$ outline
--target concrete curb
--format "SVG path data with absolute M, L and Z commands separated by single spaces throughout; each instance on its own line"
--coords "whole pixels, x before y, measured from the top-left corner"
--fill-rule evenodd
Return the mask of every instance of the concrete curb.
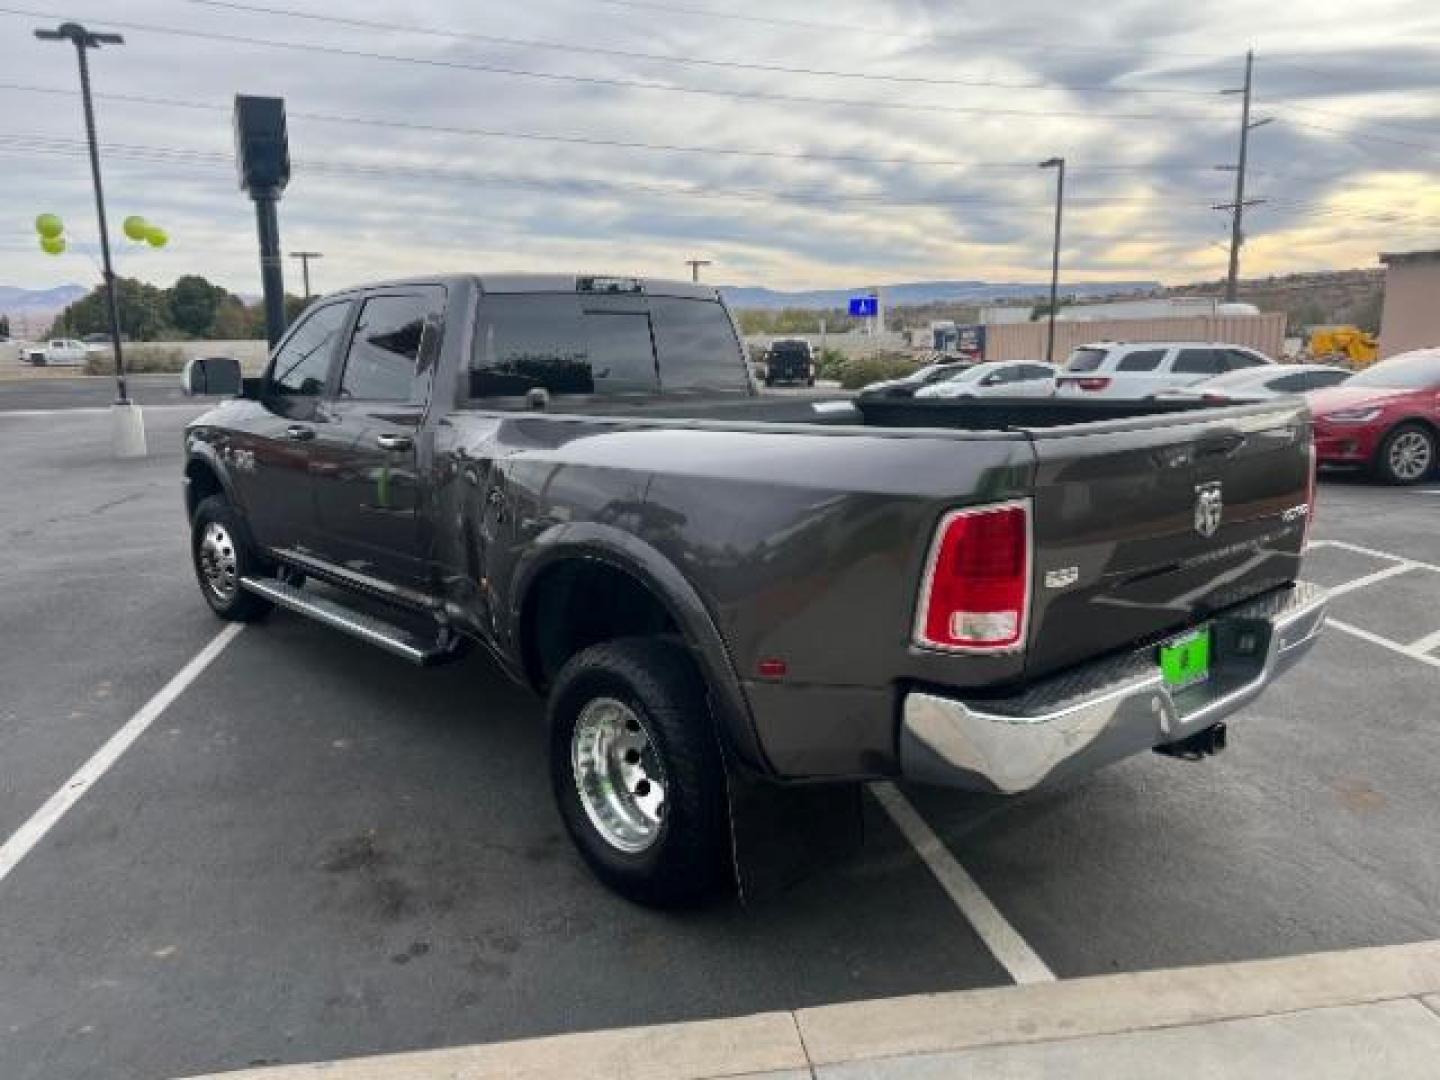
M 581 1076 L 622 1080 L 690 1080 L 792 1070 L 803 1076 L 814 1066 L 1146 1031 L 1417 997 L 1440 1011 L 1440 940 L 1417 943 L 1212 966 L 1092 977 L 1052 983 L 875 1000 L 718 1020 L 614 1030 L 304 1065 L 283 1066 L 222 1074 L 229 1080 L 545 1080 Z

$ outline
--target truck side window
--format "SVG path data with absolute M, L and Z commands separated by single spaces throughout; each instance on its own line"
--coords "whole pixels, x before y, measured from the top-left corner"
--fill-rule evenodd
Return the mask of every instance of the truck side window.
M 732 324 L 722 305 L 718 301 L 655 296 L 651 302 L 651 314 L 655 334 L 661 384 L 665 391 L 748 391 L 744 356 Z
M 533 295 L 493 295 L 483 298 L 470 366 L 468 396 L 472 398 L 523 397 L 529 389 L 543 389 L 554 395 L 594 394 L 595 388 L 578 300 L 574 296 L 537 294 Z
M 438 314 L 443 311 L 443 293 L 436 288 L 413 294 L 376 296 L 365 300 L 350 341 L 339 392 L 342 398 L 367 401 L 423 402 L 425 383 L 423 379 L 422 348 L 427 357 L 433 350 Z
M 323 305 L 303 314 L 300 321 L 277 352 L 272 366 L 268 389 L 273 393 L 286 396 L 318 396 L 324 392 L 326 378 L 337 337 L 346 322 L 351 305 L 348 301 Z

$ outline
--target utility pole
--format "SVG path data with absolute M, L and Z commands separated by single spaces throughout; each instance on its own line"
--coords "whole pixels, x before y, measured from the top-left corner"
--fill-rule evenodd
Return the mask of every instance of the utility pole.
M 696 283 L 700 282 L 699 273 L 701 267 L 712 265 L 712 260 L 694 259 L 686 260 L 686 264 L 691 268 L 692 276 L 692 282 Z
M 1062 229 L 1065 171 L 1066 163 L 1064 157 L 1053 157 L 1038 164 L 1041 169 L 1053 168 L 1057 170 L 1057 179 L 1052 256 L 1052 267 L 1046 352 L 1046 364 L 1054 364 L 1055 327 L 1058 304 L 1058 284 Z
M 112 452 L 117 457 L 142 457 L 147 453 L 142 412 L 128 397 L 123 358 L 118 298 L 111 256 L 95 121 L 88 66 L 88 50 L 123 43 L 123 37 L 115 33 L 93 32 L 78 23 L 67 21 L 54 30 L 36 29 L 33 34 L 41 41 L 69 41 L 75 48 L 78 63 L 83 110 L 97 214 L 104 280 L 114 358 L 117 397 L 111 408 L 112 424 Z
M 311 297 L 310 275 L 309 266 L 310 260 L 323 258 L 323 253 L 314 251 L 299 251 L 289 253 L 290 257 L 299 259 L 302 264 L 302 273 L 304 292 L 304 299 L 308 302 Z
M 1243 89 L 1221 91 L 1227 94 L 1242 93 L 1241 121 L 1237 164 L 1216 167 L 1222 171 L 1233 171 L 1236 177 L 1234 199 L 1231 203 L 1215 205 L 1214 209 L 1230 211 L 1232 217 L 1231 240 L 1229 252 L 1229 265 L 1225 293 L 1225 302 L 1234 302 L 1237 298 L 1240 249 L 1244 241 L 1243 214 L 1246 207 L 1265 203 L 1264 199 L 1245 199 L 1245 189 L 1248 160 L 1248 138 L 1251 131 L 1271 122 L 1270 117 L 1251 122 L 1254 51 L 1247 49 Z

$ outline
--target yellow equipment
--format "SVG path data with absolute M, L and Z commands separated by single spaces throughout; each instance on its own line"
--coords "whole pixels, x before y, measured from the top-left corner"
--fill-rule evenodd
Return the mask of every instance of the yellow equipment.
M 1309 351 L 1313 359 L 1319 361 L 1332 358 L 1342 360 L 1357 368 L 1367 366 L 1378 358 L 1378 341 L 1375 336 L 1354 326 L 1321 327 L 1312 331 L 1309 343 Z

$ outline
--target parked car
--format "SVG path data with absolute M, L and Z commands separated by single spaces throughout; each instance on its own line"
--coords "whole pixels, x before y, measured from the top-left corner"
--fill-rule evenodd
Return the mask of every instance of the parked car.
M 1197 398 L 1214 404 L 1262 400 L 1287 394 L 1304 393 L 1342 384 L 1353 374 L 1350 370 L 1323 364 L 1279 364 L 1271 366 L 1244 368 L 1205 380 L 1187 387 L 1163 391 L 1156 396 L 1161 400 Z
M 1377 477 L 1393 484 L 1415 484 L 1432 474 L 1440 455 L 1440 348 L 1420 350 L 1394 356 L 1355 374 L 1340 386 L 1307 395 L 1314 417 L 1316 451 L 1321 465 L 1359 465 L 1369 467 Z
M 758 785 L 905 778 L 1006 795 L 1049 786 L 1149 748 L 1198 759 L 1223 747 L 1223 722 L 1304 655 L 1324 621 L 1325 592 L 1299 581 L 1313 477 L 1308 413 L 1299 399 L 1225 408 L 1034 400 L 1023 424 L 964 400 L 907 431 L 870 425 L 858 406 L 842 415 L 755 393 L 737 330 L 716 289 L 690 283 L 545 275 L 448 275 L 355 288 L 313 301 L 276 346 L 264 377 L 241 381 L 235 360 L 196 359 L 188 377 L 216 393 L 223 377 L 242 392 L 185 427 L 183 466 L 193 568 L 203 599 L 221 619 L 251 622 L 282 606 L 422 666 L 454 659 L 467 641 L 480 642 L 509 676 L 548 697 L 549 781 L 567 830 L 594 873 L 619 892 L 648 904 L 678 904 L 724 886 L 744 859 L 733 793 Z
M 87 355 L 87 348 L 83 341 L 72 339 L 51 339 L 51 340 L 25 347 L 22 354 L 22 361 L 37 366 L 84 365 Z
M 814 387 L 817 374 L 817 364 L 812 346 L 805 339 L 777 339 L 767 348 L 764 359 L 764 380 L 766 387 L 784 383 L 800 383 Z
M 967 367 L 944 379 L 938 380 L 916 390 L 916 399 L 1000 397 L 1049 397 L 1055 395 L 1056 371 L 1052 366 L 1037 362 L 1012 362 L 986 362 Z
M 868 384 L 859 391 L 859 395 L 882 398 L 908 398 L 913 396 L 920 388 L 951 377 L 971 365 L 953 359 L 929 363 L 902 377 Z
M 1182 388 L 1231 371 L 1271 364 L 1271 360 L 1259 351 L 1243 346 L 1202 342 L 1103 342 L 1078 347 L 1071 354 L 1057 380 L 1057 393 L 1064 396 L 1140 399 L 1152 398 L 1167 390 Z

